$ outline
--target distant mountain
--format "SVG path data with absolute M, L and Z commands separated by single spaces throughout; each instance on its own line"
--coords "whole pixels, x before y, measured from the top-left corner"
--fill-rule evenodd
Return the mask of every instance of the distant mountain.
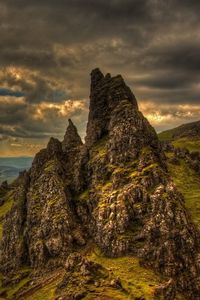
M 191 151 L 200 151 L 200 121 L 196 121 L 191 123 L 183 124 L 175 128 L 168 130 L 162 132 L 158 134 L 160 140 L 163 141 L 171 141 L 172 143 L 175 147 L 186 148 Z
M 33 158 L 31 157 L 0 157 L 0 182 L 2 182 L 6 180 L 10 183 L 11 182 L 18 176 L 21 171 L 29 169 L 31 165 Z

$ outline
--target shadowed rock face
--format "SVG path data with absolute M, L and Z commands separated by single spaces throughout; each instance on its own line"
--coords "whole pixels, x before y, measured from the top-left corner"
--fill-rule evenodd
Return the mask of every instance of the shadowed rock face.
M 73 148 L 74 148 L 78 147 L 82 145 L 82 142 L 80 137 L 77 131 L 77 129 L 71 120 L 70 118 L 69 120 L 69 124 L 66 131 L 63 142 L 62 143 L 62 148 L 63 152 L 65 152 L 69 151 Z
M 138 109 L 137 102 L 134 96 L 123 80 L 121 76 L 111 77 L 108 73 L 105 77 L 98 68 L 91 72 L 91 85 L 90 108 L 85 146 L 82 142 L 71 119 L 62 143 L 55 139 L 51 138 L 46 149 L 41 150 L 35 157 L 32 167 L 28 173 L 28 179 L 17 185 L 13 185 L 14 204 L 10 212 L 6 217 L 1 245 L 1 269 L 4 273 L 17 268 L 23 263 L 22 258 L 16 261 L 15 257 L 19 251 L 29 264 L 37 268 L 44 266 L 58 266 L 63 263 L 68 255 L 78 249 L 83 249 L 89 240 L 97 244 L 105 255 L 115 257 L 127 254 L 139 256 L 145 266 L 149 266 L 163 274 L 169 279 L 170 293 L 167 285 L 157 292 L 161 294 L 166 290 L 171 296 L 165 299 L 174 299 L 176 290 L 182 291 L 193 300 L 200 294 L 199 234 L 192 222 L 184 206 L 184 200 L 169 177 L 165 161 L 165 157 L 155 131 Z M 24 194 L 21 198 L 19 191 Z
M 105 77 L 99 69 L 94 69 L 91 73 L 91 81 L 90 102 L 90 106 L 88 122 L 87 128 L 86 145 L 89 147 L 96 141 L 108 132 L 108 128 L 111 115 L 111 113 L 116 106 L 123 100 L 127 100 L 131 102 L 136 110 L 138 109 L 137 102 L 133 94 L 130 89 L 125 83 L 120 74 L 112 78 L 108 73 Z

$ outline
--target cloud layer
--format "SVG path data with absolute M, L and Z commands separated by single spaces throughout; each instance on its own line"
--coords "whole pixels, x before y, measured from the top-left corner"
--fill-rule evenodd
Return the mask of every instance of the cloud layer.
M 72 117 L 77 125 L 82 137 L 84 137 L 87 115 L 89 92 L 89 72 L 95 67 L 100 67 L 103 72 L 109 72 L 113 74 L 121 73 L 136 95 L 141 109 L 158 131 L 184 123 L 199 119 L 200 111 L 199 97 L 200 93 L 200 36 L 199 1 L 190 0 L 109 0 L 57 0 L 17 0 L 0 1 L 0 16 L 1 20 L 0 31 L 0 104 L 1 108 L 0 121 L 0 155 L 4 155 L 7 148 L 9 153 L 20 148 L 19 144 L 27 144 L 33 146 L 28 154 L 36 153 L 35 144 L 37 149 L 46 143 L 47 139 L 52 135 L 61 138 L 64 132 L 67 118 Z M 12 139 L 20 139 L 13 143 Z

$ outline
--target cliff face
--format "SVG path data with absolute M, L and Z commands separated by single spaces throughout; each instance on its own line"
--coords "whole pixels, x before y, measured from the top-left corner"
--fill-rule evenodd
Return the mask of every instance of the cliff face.
M 168 173 L 165 161 L 166 159 L 155 131 L 139 110 L 135 97 L 120 75 L 112 78 L 108 73 L 105 77 L 98 68 L 91 72 L 90 110 L 87 128 L 86 143 L 83 144 L 71 119 L 62 143 L 55 139 L 51 138 L 46 149 L 40 151 L 36 156 L 28 173 L 24 173 L 12 186 L 14 199 L 12 209 L 5 217 L 3 233 L 1 244 L 1 272 L 8 273 L 26 263 L 32 267 L 39 268 L 46 266 L 51 269 L 62 265 L 68 256 L 76 250 L 86 249 L 89 242 L 95 243 L 106 256 L 115 257 L 128 254 L 140 257 L 143 265 L 151 267 L 171 280 L 173 291 L 167 299 L 174 299 L 176 289 L 182 292 L 192 299 L 200 299 L 200 293 L 199 234 L 192 222 L 185 208 L 183 196 L 178 192 Z

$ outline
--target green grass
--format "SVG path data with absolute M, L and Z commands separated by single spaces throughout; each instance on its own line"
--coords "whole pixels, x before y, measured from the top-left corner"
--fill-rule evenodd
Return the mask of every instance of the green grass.
M 184 195 L 185 201 L 186 206 L 189 210 L 195 223 L 200 227 L 200 178 L 196 173 L 195 171 L 191 170 L 187 164 L 182 160 L 180 160 L 180 165 L 176 165 L 169 163 L 168 165 L 170 173 L 175 183 L 182 194 Z
M 30 279 L 28 276 L 31 270 L 30 268 L 26 267 L 19 269 L 17 274 L 12 278 L 15 279 L 20 278 L 24 272 L 24 278 L 21 279 L 17 284 L 11 285 L 4 287 L 2 287 L 2 281 L 3 277 L 1 273 L 0 276 L 0 292 L 6 292 L 6 299 L 15 299 L 15 294 L 27 284 L 30 280 Z
M 10 192 L 6 195 L 4 204 L 1 206 L 0 207 L 0 220 L 11 208 L 13 203 L 12 192 Z M 3 223 L 1 220 L 0 225 L 0 239 L 1 241 L 3 230 Z
M 15 299 L 13 298 L 15 294 L 16 293 L 31 280 L 27 277 L 25 278 L 21 280 L 20 281 L 20 282 L 12 287 L 10 287 L 7 291 L 7 299 Z
M 97 159 L 101 159 L 105 157 L 107 153 L 106 145 L 108 140 L 108 136 L 106 134 L 105 136 L 100 139 L 100 140 L 95 143 L 94 144 L 91 150 L 91 161 L 93 162 Z
M 58 167 L 60 163 L 59 162 L 57 159 L 52 159 L 48 161 L 47 162 L 44 167 L 44 171 L 47 172 L 54 172 Z
M 174 132 L 177 130 L 174 129 L 169 129 L 171 130 L 167 130 L 160 133 L 158 133 L 158 136 L 161 141 L 171 140 Z
M 131 295 L 135 297 L 143 297 L 147 300 L 153 299 L 153 294 L 156 286 L 157 286 L 161 283 L 161 279 L 152 271 L 144 268 L 140 266 L 138 258 L 134 257 L 128 257 L 130 256 L 125 257 L 115 258 L 108 258 L 104 256 L 97 250 L 91 254 L 89 258 L 90 259 L 100 264 L 104 267 L 108 269 L 112 273 L 115 278 L 119 277 L 121 280 L 123 288 L 128 292 L 122 299 L 132 299 L 127 297 Z
M 158 134 L 159 139 L 162 141 L 171 141 L 174 146 L 175 147 L 186 148 L 190 151 L 200 151 L 200 139 L 192 139 L 188 136 L 189 137 L 182 137 L 173 138 L 174 133 L 176 133 L 177 129 L 178 128 L 172 128 L 174 129 L 167 130 L 162 132 Z
M 8 193 L 7 197 L 6 195 L 5 203 L 1 206 L 0 207 L 0 218 L 3 216 L 11 209 L 13 201 L 12 194 L 13 193 Z
M 144 297 L 145 300 L 151 300 L 155 299 L 154 294 L 155 288 L 162 284 L 166 280 L 152 271 L 141 266 L 137 257 L 130 256 L 126 256 L 117 258 L 110 258 L 103 256 L 99 249 L 97 248 L 87 256 L 88 258 L 93 261 L 100 264 L 105 268 L 109 270 L 110 274 L 115 278 L 120 278 L 123 287 L 123 291 L 111 289 L 107 288 L 101 291 L 97 289 L 97 292 L 99 292 L 103 299 L 130 299 L 128 300 Z M 89 294 L 83 300 L 97 299 L 93 295 Z M 178 293 L 175 300 L 184 300 L 185 298 Z
M 38 290 L 32 295 L 25 298 L 27 300 L 53 300 L 55 299 L 55 295 L 56 283 L 54 282 L 51 283 L 46 285 Z
M 27 300 L 54 300 L 55 298 L 55 293 L 57 285 L 61 280 L 61 276 L 59 274 L 52 282 L 48 283 L 40 288 L 34 292 L 33 293 L 33 294 L 24 298 Z
M 186 138 L 183 138 L 173 141 L 172 140 L 172 144 L 175 146 L 173 147 L 186 148 L 190 151 L 196 151 L 200 152 L 200 140 L 190 140 Z
M 17 292 L 21 293 L 23 291 L 27 291 L 28 295 L 26 295 L 22 296 L 23 299 L 36 300 L 51 300 L 55 299 L 55 290 L 58 283 L 59 281 L 60 283 L 61 278 L 60 274 L 55 278 L 52 279 L 54 280 L 45 284 L 45 279 L 46 280 L 48 280 L 49 279 L 44 277 L 44 283 L 42 282 L 40 283 L 41 287 L 37 289 L 30 285 L 27 285 L 31 280 L 30 274 L 31 270 L 29 267 L 24 267 L 18 271 L 18 274 L 13 278 L 17 278 L 23 274 L 21 273 L 26 273 L 24 278 L 21 279 L 17 284 L 8 286 L 4 288 L 1 284 L 2 276 L 0 273 L 0 292 L 1 292 L 5 291 L 7 296 L 6 295 L 6 299 L 10 300 L 10 299 L 14 300 Z M 32 291 L 30 290 L 33 289 Z
M 78 196 L 78 199 L 81 201 L 87 201 L 89 198 L 89 190 L 88 189 L 84 191 Z

